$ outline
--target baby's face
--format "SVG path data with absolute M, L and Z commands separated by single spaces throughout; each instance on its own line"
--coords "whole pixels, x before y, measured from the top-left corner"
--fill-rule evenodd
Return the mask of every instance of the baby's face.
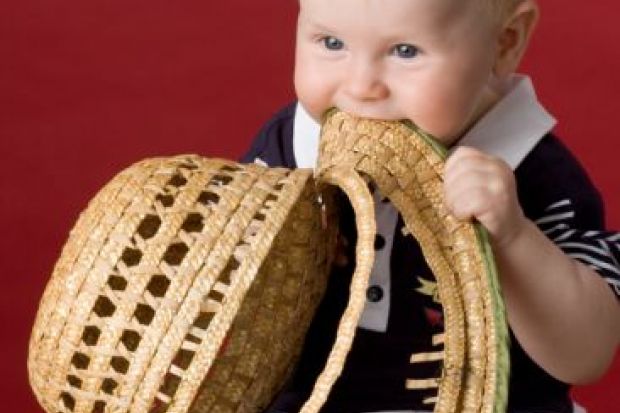
M 497 97 L 492 88 L 492 73 L 496 52 L 496 24 L 478 0 L 300 0 L 295 69 L 295 86 L 299 100 L 315 119 L 319 120 L 324 111 L 334 106 L 344 111 L 371 118 L 384 119 L 409 119 L 447 145 L 452 144 Z

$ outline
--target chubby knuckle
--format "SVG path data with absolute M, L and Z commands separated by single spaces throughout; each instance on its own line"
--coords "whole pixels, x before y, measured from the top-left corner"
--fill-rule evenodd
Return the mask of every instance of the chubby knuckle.
M 501 158 L 496 155 L 487 153 L 485 153 L 485 158 L 490 162 L 496 165 L 500 165 L 503 162 Z
M 505 192 L 506 186 L 505 182 L 499 177 L 496 176 L 489 180 L 489 185 L 488 183 L 487 188 L 490 194 L 491 194 L 495 197 L 499 197 Z
M 458 219 L 463 219 L 467 217 L 468 215 L 468 210 L 466 206 L 462 203 L 456 203 L 452 205 L 450 209 L 451 213 Z
M 475 188 L 470 191 L 467 195 L 462 197 L 458 203 L 458 209 L 464 214 L 469 216 L 476 215 L 483 207 L 487 201 L 486 191 L 480 188 Z
M 452 164 L 446 163 L 446 164 L 443 171 L 443 177 L 444 185 L 445 185 L 452 181 L 456 175 L 455 171 L 454 164 Z
M 447 209 L 448 209 L 453 212 L 455 212 L 454 211 L 456 207 L 456 203 L 454 197 L 450 191 L 445 191 L 444 194 L 444 203 Z
M 476 150 L 470 147 L 465 146 L 461 146 L 456 148 L 451 157 L 449 157 L 448 161 L 452 161 L 453 164 L 465 162 L 463 161 L 476 156 L 477 152 Z
M 485 202 L 489 197 L 489 193 L 490 193 L 489 189 L 487 185 L 483 186 L 476 186 L 472 188 L 469 192 L 468 197 L 472 203 Z
M 494 166 L 498 174 L 500 174 L 504 176 L 509 176 L 513 175 L 512 169 L 510 167 L 503 159 L 497 158 L 495 162 L 494 161 Z
M 469 154 L 480 154 L 481 152 L 473 147 L 464 145 L 464 146 L 457 147 L 459 148 L 456 150 L 462 152 L 460 153 Z

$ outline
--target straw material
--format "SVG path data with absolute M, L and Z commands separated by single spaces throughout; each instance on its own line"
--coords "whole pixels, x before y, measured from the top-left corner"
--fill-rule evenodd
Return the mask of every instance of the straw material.
M 179 157 L 146 160 L 126 169 L 105 186 L 82 213 L 65 246 L 43 296 L 31 338 L 28 364 L 31 384 L 42 406 L 49 412 L 256 412 L 264 409 L 285 380 L 299 352 L 305 332 L 325 287 L 337 226 L 334 215 L 322 213 L 311 172 L 246 165 L 191 156 Z M 330 211 L 334 211 L 329 191 L 322 191 L 322 198 Z
M 313 392 L 300 412 L 309 413 L 318 411 L 342 368 L 363 306 L 363 298 L 373 260 L 365 259 L 372 254 L 374 233 L 368 234 L 369 229 L 361 226 L 374 220 L 372 198 L 366 185 L 350 184 L 363 179 L 375 183 L 382 195 L 388 197 L 402 215 L 408 232 L 420 243 L 424 256 L 437 279 L 439 298 L 443 307 L 445 324 L 443 366 L 434 412 L 502 412 L 506 409 L 509 365 L 507 324 L 495 268 L 485 230 L 478 225 L 459 221 L 448 213 L 443 203 L 443 188 L 442 175 L 446 152 L 436 141 L 413 125 L 405 122 L 367 120 L 333 110 L 326 114 L 323 124 L 317 178 L 343 187 L 354 208 L 359 234 L 357 261 L 350 301 L 339 326 L 336 343 L 345 343 L 333 349 L 324 372 L 319 376 Z
M 335 248 L 338 226 L 334 187 L 339 187 L 349 198 L 355 212 L 358 238 L 350 298 L 325 368 L 302 412 L 318 413 L 342 369 L 365 303 L 365 294 L 374 260 L 374 204 L 367 185 L 372 181 L 402 214 L 407 232 L 417 239 L 436 278 L 445 321 L 444 352 L 426 356 L 444 360 L 434 412 L 504 412 L 508 385 L 508 332 L 492 256 L 483 228 L 457 220 L 447 212 L 442 200 L 442 173 L 446 152 L 430 137 L 409 123 L 363 120 L 334 110 L 325 115 L 317 171 L 251 166 L 191 155 L 143 160 L 120 173 L 96 195 L 73 228 L 44 293 L 31 336 L 28 365 L 31 384 L 41 405 L 50 413 L 100 413 L 104 412 L 163 413 L 253 413 L 262 411 L 283 385 L 300 351 L 306 330 L 324 291 Z M 415 388 L 419 380 L 402 384 Z

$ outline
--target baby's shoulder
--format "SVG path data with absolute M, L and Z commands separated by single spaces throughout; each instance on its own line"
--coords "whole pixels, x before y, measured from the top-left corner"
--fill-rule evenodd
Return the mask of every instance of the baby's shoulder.
M 556 135 L 549 133 L 536 145 L 515 171 L 518 192 L 520 201 L 526 215 L 533 217 L 540 216 L 544 211 L 548 211 L 558 205 L 570 205 L 573 210 L 582 214 L 591 214 L 602 216 L 603 208 L 601 195 L 582 164 L 566 145 Z
M 259 162 L 274 167 L 280 166 L 289 167 L 295 167 L 295 163 L 293 149 L 293 138 L 294 122 L 296 103 L 294 102 L 284 107 L 269 119 L 261 128 L 254 138 L 249 149 L 240 160 L 244 163 Z

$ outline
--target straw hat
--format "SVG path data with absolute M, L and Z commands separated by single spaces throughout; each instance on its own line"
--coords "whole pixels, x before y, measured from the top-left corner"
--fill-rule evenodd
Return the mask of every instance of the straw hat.
M 310 171 L 293 171 L 191 156 L 143 160 L 120 173 L 95 196 L 74 227 L 43 295 L 30 342 L 29 371 L 31 384 L 42 406 L 49 412 L 157 412 L 256 411 L 267 403 L 282 383 L 300 349 L 304 333 L 325 287 L 329 264 L 327 252 L 334 239 L 335 224 L 330 222 L 330 230 L 324 231 L 314 183 Z M 329 203 L 328 191 L 322 198 Z
M 30 382 L 40 403 L 50 413 L 132 412 L 145 413 L 261 412 L 280 389 L 298 357 L 307 327 L 323 294 L 333 255 L 338 227 L 335 187 L 340 187 L 349 198 L 356 214 L 358 242 L 349 306 L 344 312 L 332 352 L 302 413 L 319 411 L 341 370 L 364 304 L 366 287 L 374 259 L 375 215 L 367 183 L 372 180 L 401 212 L 408 231 L 420 242 L 426 259 L 436 275 L 446 324 L 443 375 L 440 380 L 436 412 L 491 412 L 505 409 L 508 370 L 507 329 L 492 257 L 482 228 L 458 221 L 445 212 L 441 197 L 441 176 L 445 153 L 431 138 L 408 123 L 363 120 L 334 110 L 326 115 L 322 134 L 319 165 L 316 171 L 269 168 L 189 155 L 143 160 L 120 173 L 96 195 L 73 228 L 44 293 L 31 336 L 28 363 Z

